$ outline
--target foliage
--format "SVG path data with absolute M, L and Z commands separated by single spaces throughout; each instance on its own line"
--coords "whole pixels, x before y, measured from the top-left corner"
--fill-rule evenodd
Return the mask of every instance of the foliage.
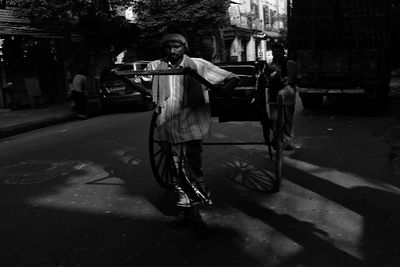
M 227 18 L 227 12 L 230 0 L 135 0 L 133 8 L 137 16 L 137 25 L 142 31 L 141 39 L 145 47 L 149 47 L 157 41 L 170 24 L 178 25 L 187 35 L 191 42 L 191 47 L 202 47 L 200 43 L 203 35 L 208 37 L 217 33 L 225 25 Z
M 201 29 L 205 29 L 216 30 L 224 24 L 226 17 L 226 12 L 229 6 L 230 1 L 224 0 L 200 0 L 196 1 L 192 0 L 137 0 L 134 5 L 134 9 L 137 14 L 137 20 L 138 26 L 150 34 L 156 34 L 164 31 L 168 24 L 176 24 L 180 25 L 188 32 L 190 32 Z
M 192 47 L 210 46 L 210 41 L 205 38 L 213 35 L 223 26 L 227 19 L 226 12 L 229 6 L 229 0 L 12 0 L 17 16 L 29 18 L 33 25 L 47 30 L 60 31 L 64 33 L 72 32 L 87 33 L 100 33 L 102 42 L 107 42 L 118 39 L 119 44 L 114 44 L 119 50 L 123 44 L 129 42 L 145 48 L 143 52 L 151 55 L 156 46 L 154 45 L 169 24 L 178 24 L 187 33 Z M 118 7 L 132 7 L 137 16 L 137 23 L 133 25 L 127 22 L 123 16 L 117 16 L 116 9 Z M 207 43 L 206 45 L 200 43 Z
M 105 25 L 118 23 L 122 22 L 116 14 L 114 7 L 119 6 L 126 6 L 132 1 L 128 0 L 13 0 L 13 5 L 18 7 L 15 11 L 17 16 L 29 18 L 34 26 L 50 29 L 64 29 L 95 30 Z

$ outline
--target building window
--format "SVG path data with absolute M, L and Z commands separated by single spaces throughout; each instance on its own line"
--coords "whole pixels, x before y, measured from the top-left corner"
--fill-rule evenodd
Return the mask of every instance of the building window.
M 7 0 L 0 0 L 0 9 L 5 9 Z
M 251 12 L 254 16 L 255 19 L 258 19 L 259 17 L 259 8 L 258 4 L 252 3 L 251 6 Z

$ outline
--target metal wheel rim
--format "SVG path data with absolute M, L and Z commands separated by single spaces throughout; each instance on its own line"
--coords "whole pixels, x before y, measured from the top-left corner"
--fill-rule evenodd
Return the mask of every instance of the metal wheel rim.
M 161 141 L 157 139 L 156 134 L 157 136 L 157 130 L 156 132 L 157 126 L 156 121 L 158 114 L 154 111 L 151 121 L 149 136 L 149 152 L 151 168 L 154 176 L 157 182 L 161 187 L 168 188 L 172 183 L 171 170 L 170 166 L 171 160 L 171 152 L 167 151 L 161 147 Z

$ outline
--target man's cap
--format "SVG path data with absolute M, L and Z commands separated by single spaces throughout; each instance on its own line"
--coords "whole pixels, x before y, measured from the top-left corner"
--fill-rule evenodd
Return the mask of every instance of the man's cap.
M 183 35 L 176 33 L 171 33 L 163 36 L 161 40 L 161 44 L 164 45 L 168 42 L 174 41 L 179 43 L 183 45 L 186 49 L 187 51 L 188 49 L 188 44 L 186 39 Z

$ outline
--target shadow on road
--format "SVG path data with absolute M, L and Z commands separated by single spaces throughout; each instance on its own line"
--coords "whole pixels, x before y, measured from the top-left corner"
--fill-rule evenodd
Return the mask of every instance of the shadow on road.
M 301 105 L 297 107 L 299 112 L 295 120 L 295 136 L 302 144 L 302 148 L 291 157 L 319 166 L 354 174 L 390 184 L 400 188 L 399 173 L 396 173 L 399 165 L 395 160 L 391 144 L 400 142 L 400 130 L 400 96 L 390 96 L 386 109 L 382 110 L 374 109 L 370 100 L 358 97 L 349 97 L 344 99 L 328 100 L 322 108 L 311 110 L 303 109 Z
M 231 181 L 250 190 L 267 193 L 272 193 L 275 181 L 275 174 L 267 170 L 254 165 L 247 160 L 235 159 L 228 162 L 227 165 L 234 171 L 228 177 Z
M 364 265 L 369 266 L 399 266 L 400 262 L 400 231 L 400 196 L 391 192 L 371 187 L 363 186 L 357 186 L 350 188 L 346 188 L 308 173 L 286 166 L 286 172 L 285 179 L 302 187 L 312 191 L 346 208 L 355 212 L 363 217 L 363 224 L 359 226 L 363 229 L 360 244 L 364 260 Z M 315 254 L 314 248 L 310 254 Z M 327 265 L 330 266 L 340 266 L 338 265 Z M 342 265 L 345 266 L 354 266 L 352 265 Z
M 3 266 L 239 266 L 263 266 L 242 253 L 236 239 L 236 233 L 229 229 L 211 228 L 208 238 L 200 239 L 187 231 L 171 230 L 166 222 L 151 219 L 97 214 L 59 209 L 34 208 L 22 205 L 15 205 L 19 212 L 1 221 L 1 227 L 8 230 L 1 235 L 2 257 L 1 261 Z
M 374 184 L 370 186 L 356 186 L 347 188 L 330 181 L 293 167 L 284 165 L 283 192 L 287 181 L 321 196 L 359 215 L 362 219 L 360 240 L 353 240 L 351 246 L 358 246 L 362 256 L 362 260 L 351 254 L 335 246 L 329 236 L 333 234 L 322 230 L 324 222 L 316 221 L 312 218 L 306 221 L 298 219 L 290 206 L 272 209 L 261 203 L 274 203 L 274 199 L 279 202 L 279 192 L 275 195 L 259 189 L 259 185 L 269 184 L 270 177 L 262 175 L 269 172 L 268 155 L 256 154 L 249 160 L 248 156 L 249 150 L 234 148 L 229 153 L 237 164 L 230 164 L 231 160 L 226 162 L 222 168 L 220 163 L 213 171 L 218 172 L 211 177 L 213 188 L 221 203 L 226 203 L 226 205 L 220 205 L 217 209 L 225 209 L 229 206 L 269 226 L 301 246 L 301 250 L 297 253 L 286 258 L 278 266 L 372 266 L 385 266 L 392 267 L 400 265 L 400 196 L 395 193 L 377 188 Z M 231 179 L 245 174 L 243 179 Z M 253 179 L 256 183 L 247 181 L 247 177 Z M 300 195 L 308 196 L 303 190 Z M 224 179 L 217 179 L 217 177 L 224 177 Z M 265 246 L 265 253 L 268 253 Z M 244 165 L 246 170 L 242 170 Z
M 324 104 L 320 108 L 308 109 L 304 109 L 300 103 L 297 107 L 306 115 L 329 116 L 333 114 L 344 117 L 349 116 L 355 116 L 378 117 L 387 116 L 400 117 L 400 96 L 389 96 L 387 101 L 385 105 L 381 106 L 377 106 L 375 100 L 371 98 L 364 97 L 356 95 L 345 95 L 343 96 L 338 96 L 329 98 L 325 98 Z
M 170 219 L 163 216 L 145 215 L 133 212 L 128 214 L 114 211 L 105 212 L 102 201 L 96 204 L 95 199 L 107 198 L 107 193 L 99 196 L 98 191 L 86 192 L 85 188 L 89 186 L 103 188 L 115 187 L 113 183 L 97 184 L 95 180 L 77 180 L 75 173 L 71 172 L 67 175 L 38 184 L 20 185 L 0 185 L 0 207 L 1 211 L 0 230 L 1 263 L 5 266 L 191 266 L 264 266 L 250 256 L 243 253 L 236 230 L 211 225 L 208 236 L 201 238 L 193 234 L 189 229 L 175 230 L 170 227 Z M 137 183 L 124 177 L 128 181 L 124 187 L 134 195 L 141 194 L 143 189 Z M 113 170 L 113 176 L 132 171 L 129 167 L 110 162 Z M 82 168 L 79 172 L 80 176 L 91 175 Z M 91 202 L 91 209 L 86 201 Z
M 277 210 L 262 206 L 256 198 L 262 196 L 263 201 L 276 200 L 280 196 L 267 193 L 272 179 L 269 175 L 270 165 L 266 150 L 262 153 L 256 150 L 249 159 L 249 149 L 234 147 L 229 150 L 229 160 L 220 156 L 227 152 L 210 154 L 207 160 L 207 174 L 217 205 L 207 212 L 211 217 L 224 209 L 234 209 L 256 221 L 269 226 L 292 241 L 300 245 L 301 249 L 294 255 L 290 255 L 277 265 L 270 265 L 249 254 L 243 246 L 240 230 L 214 224 L 210 224 L 211 231 L 208 237 L 201 239 L 186 229 L 177 231 L 170 228 L 171 217 L 175 212 L 170 200 L 171 196 L 155 184 L 148 163 L 138 164 L 134 161 L 140 156 L 147 162 L 148 155 L 140 149 L 126 149 L 119 155 L 94 155 L 93 151 L 85 151 L 86 155 L 79 155 L 79 149 L 75 154 L 77 158 L 91 159 L 105 172 L 105 176 L 95 177 L 83 168 L 41 183 L 26 185 L 0 185 L 0 246 L 1 262 L 7 266 L 237 266 L 316 266 L 399 266 L 400 220 L 400 200 L 398 194 L 367 186 L 343 187 L 330 181 L 289 166 L 284 166 L 284 179 L 322 196 L 362 216 L 363 220 L 363 233 L 360 241 L 363 261 L 336 247 L 329 239 L 329 233 L 322 231 L 317 222 L 300 220 L 289 210 Z M 117 191 L 125 197 L 140 197 L 147 201 L 159 211 L 148 214 L 134 211 L 126 213 L 105 212 L 102 199 Z M 338 160 L 330 162 L 323 158 L 304 158 L 304 152 L 292 156 L 313 163 L 322 160 L 327 168 L 335 168 L 361 174 L 359 169 L 351 169 L 347 163 Z M 327 108 L 322 115 L 343 117 L 350 116 L 348 112 L 338 107 L 331 109 Z M 88 199 L 102 208 L 88 210 L 82 203 Z M 111 152 L 123 145 L 116 140 L 108 140 Z M 88 187 L 92 188 L 84 198 L 74 197 L 74 194 Z M 389 113 L 373 115 L 367 111 L 366 116 L 395 116 L 389 108 Z M 271 253 L 267 247 L 261 247 L 263 258 Z M 324 152 L 335 147 L 323 145 L 318 150 Z M 66 205 L 57 205 L 56 195 L 64 200 Z M 114 183 L 111 179 L 119 179 L 124 183 Z M 90 176 L 76 181 L 76 173 L 80 177 Z M 139 209 L 145 206 L 137 204 Z M 312 112 L 307 114 L 321 114 Z
M 308 222 L 299 220 L 288 214 L 283 214 L 268 208 L 262 206 L 248 198 L 239 195 L 231 191 L 224 195 L 229 204 L 251 217 L 261 221 L 273 228 L 301 246 L 302 248 L 301 252 L 294 256 L 287 257 L 279 266 L 328 266 L 362 266 L 362 262 L 353 256 L 337 248 L 325 239 L 328 234 L 318 229 L 318 225 Z
M 272 209 L 260 203 L 278 198 L 280 193 L 273 194 L 266 191 L 259 190 L 258 186 L 246 186 L 246 182 L 239 183 L 231 178 L 233 174 L 238 173 L 237 166 L 233 166 L 228 162 L 224 168 L 218 170 L 219 176 L 223 175 L 224 179 L 213 180 L 213 184 L 220 203 L 226 203 L 227 206 L 223 205 L 218 206 L 216 213 L 220 212 L 228 206 L 235 209 L 257 221 L 260 221 L 272 228 L 301 247 L 300 252 L 294 254 L 288 252 L 275 266 L 338 266 L 363 266 L 363 262 L 350 254 L 336 247 L 329 239 L 329 234 L 321 230 L 318 224 L 307 221 L 300 220 L 293 216 L 290 208 L 283 210 L 278 208 Z M 259 166 L 263 166 L 267 157 L 254 158 L 250 162 L 246 156 L 246 152 L 238 150 L 232 155 L 236 162 L 242 161 L 245 166 L 254 165 L 252 175 L 250 170 L 246 171 L 246 177 L 252 177 L 256 176 L 257 185 L 270 182 L 270 177 L 259 174 L 269 172 L 269 166 L 264 169 Z M 266 255 L 271 252 L 269 247 L 274 243 L 285 243 L 275 234 L 267 234 L 269 240 L 259 248 Z M 285 245 L 278 249 L 286 252 Z M 230 181 L 233 183 L 226 183 Z

